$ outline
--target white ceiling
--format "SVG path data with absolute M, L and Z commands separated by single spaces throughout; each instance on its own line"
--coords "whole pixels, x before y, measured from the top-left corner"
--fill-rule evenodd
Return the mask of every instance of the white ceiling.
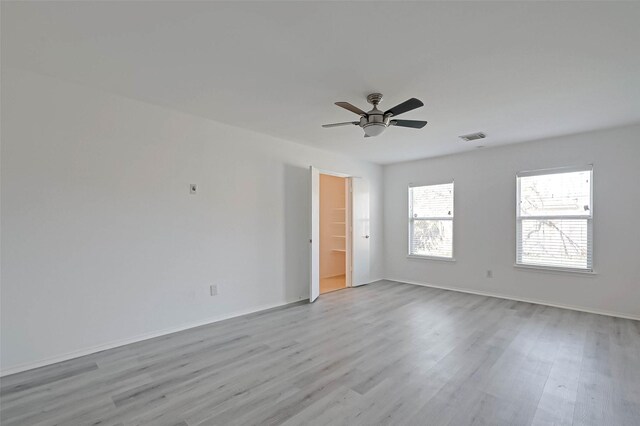
M 383 164 L 474 149 L 477 143 L 462 142 L 456 136 L 476 131 L 486 132 L 485 147 L 632 123 L 640 120 L 640 2 L 600 2 L 455 2 L 429 3 L 302 2 L 214 3 L 210 2 L 2 3 L 2 65 L 35 71 L 279 137 Z M 356 115 L 332 105 L 336 101 L 348 101 L 366 110 L 365 95 L 376 90 L 384 94 L 383 109 L 415 96 L 426 105 L 401 117 L 430 121 L 423 130 L 392 128 L 377 138 L 363 139 L 361 129 L 351 126 L 323 130 L 320 124 L 358 119 Z

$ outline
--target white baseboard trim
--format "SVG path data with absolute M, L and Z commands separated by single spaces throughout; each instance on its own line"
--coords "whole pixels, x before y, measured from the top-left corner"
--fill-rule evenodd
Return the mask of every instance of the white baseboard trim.
M 328 276 L 320 277 L 320 279 L 326 279 L 340 277 L 344 276 L 346 279 L 346 274 L 344 273 L 340 274 L 339 274 Z
M 357 284 L 352 285 L 351 287 L 359 287 L 371 284 L 381 280 L 383 279 L 375 279 L 377 280 L 370 281 L 365 283 Z
M 530 303 L 565 309 L 595 314 L 615 317 L 640 321 L 640 316 L 608 311 L 596 310 L 589 308 L 555 303 L 543 300 L 536 299 L 522 298 L 514 296 L 497 293 L 480 291 L 455 287 L 443 286 L 428 283 L 405 280 L 400 279 L 386 278 L 386 280 L 401 283 L 441 289 L 477 295 Z
M 0 371 L 0 377 L 6 376 L 41 367 L 61 362 L 130 344 L 194 328 L 237 317 L 301 302 L 306 299 L 301 300 L 262 305 L 252 308 L 233 312 L 222 315 L 180 325 L 153 332 L 145 333 L 128 338 L 118 340 L 73 351 L 63 354 L 32 362 L 17 365 Z

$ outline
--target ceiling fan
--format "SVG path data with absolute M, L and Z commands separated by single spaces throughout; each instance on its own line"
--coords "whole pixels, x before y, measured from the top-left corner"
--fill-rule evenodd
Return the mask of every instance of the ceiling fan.
M 424 105 L 419 99 L 412 98 L 384 112 L 377 108 L 378 104 L 382 101 L 382 94 L 378 93 L 372 93 L 367 96 L 367 101 L 374 106 L 370 111 L 366 112 L 347 102 L 335 102 L 336 105 L 360 115 L 360 121 L 343 122 L 323 125 L 322 127 L 327 128 L 348 125 L 356 125 L 362 127 L 365 133 L 364 137 L 374 137 L 380 135 L 388 126 L 396 126 L 414 128 L 419 129 L 424 127 L 427 123 L 426 121 L 408 120 L 397 120 L 393 117 L 420 107 Z

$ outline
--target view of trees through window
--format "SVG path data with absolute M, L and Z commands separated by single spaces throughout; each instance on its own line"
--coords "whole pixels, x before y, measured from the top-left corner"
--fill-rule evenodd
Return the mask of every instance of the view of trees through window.
M 571 172 L 518 176 L 519 209 L 518 211 L 517 264 L 571 268 L 590 270 L 592 266 L 591 223 L 592 216 L 591 197 L 591 169 Z
M 453 182 L 445 184 L 413 187 L 409 189 L 410 233 L 409 252 L 413 255 L 451 258 L 453 254 Z

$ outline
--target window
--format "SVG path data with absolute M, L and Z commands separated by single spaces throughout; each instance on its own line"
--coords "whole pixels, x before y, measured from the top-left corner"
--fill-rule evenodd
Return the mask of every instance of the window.
M 592 199 L 592 167 L 583 168 L 563 169 L 551 171 L 526 172 L 517 174 L 517 231 L 516 264 L 520 265 L 583 271 L 588 272 L 592 271 L 593 236 L 592 225 L 593 214 Z
M 409 255 L 427 257 L 453 259 L 453 229 L 454 207 L 454 182 L 444 184 L 424 186 L 409 187 Z

